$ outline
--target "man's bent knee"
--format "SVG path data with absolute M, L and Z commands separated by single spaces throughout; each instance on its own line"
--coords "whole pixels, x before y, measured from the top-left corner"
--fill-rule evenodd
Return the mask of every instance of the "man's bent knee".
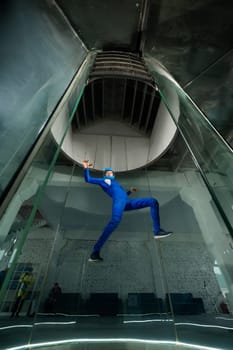
M 158 202 L 155 198 L 152 197 L 150 200 L 153 206 L 158 206 L 159 203 Z
M 123 217 L 120 216 L 113 216 L 111 220 L 108 225 L 110 225 L 114 228 L 116 228 L 119 224 L 121 222 L 121 218 Z

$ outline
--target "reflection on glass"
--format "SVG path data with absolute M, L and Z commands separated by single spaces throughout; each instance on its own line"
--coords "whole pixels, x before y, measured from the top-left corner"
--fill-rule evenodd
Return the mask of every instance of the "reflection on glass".
M 12 178 L 23 164 L 35 141 L 49 119 L 56 105 L 78 69 L 87 55 L 87 50 L 77 35 L 74 36 L 71 28 L 55 3 L 49 5 L 45 2 L 41 3 L 37 1 L 28 3 L 14 1 L 14 5 L 7 3 L 1 13 L 2 33 L 8 33 L 1 36 L 2 57 L 1 76 L 1 114 L 0 131 L 1 143 L 4 147 L 0 148 L 0 180 L 2 193 L 6 189 Z M 18 38 L 22 39 L 21 44 L 18 48 L 18 54 L 16 59 L 12 53 L 18 44 Z M 24 16 L 27 17 L 27 21 L 22 22 Z M 33 24 L 34 30 L 30 31 Z
M 161 213 L 161 220 L 166 222 L 175 233 L 170 237 L 158 243 L 158 253 L 162 267 L 162 274 L 168 290 L 167 299 L 171 311 L 174 316 L 176 333 L 179 340 L 188 343 L 191 339 L 195 340 L 195 344 L 201 344 L 200 334 L 196 334 L 195 328 L 206 328 L 208 332 L 213 329 L 226 331 L 232 329 L 232 314 L 233 300 L 231 288 L 232 252 L 229 243 L 229 236 L 225 235 L 226 229 L 224 223 L 217 213 L 215 205 L 200 174 L 191 164 L 191 157 L 183 141 L 181 156 L 182 161 L 178 162 L 174 172 L 163 172 L 156 168 L 156 163 L 147 170 L 147 174 L 151 193 L 157 196 L 160 203 Z M 220 340 L 217 336 L 205 345 L 228 349 L 232 338 L 227 336 L 223 348 Z M 175 143 L 174 150 L 178 149 Z
M 219 298 L 222 286 L 216 277 L 216 269 L 220 254 L 215 252 L 209 242 L 212 232 L 206 232 L 203 216 L 204 210 L 198 211 L 199 203 L 194 201 L 199 192 L 203 192 L 207 195 L 204 200 L 205 211 L 214 211 L 210 204 L 205 185 L 196 171 L 184 169 L 191 160 L 186 159 L 186 163 L 179 167 L 179 171 L 163 171 L 156 169 L 156 165 L 127 174 L 117 174 L 117 178 L 124 188 L 137 187 L 134 197 L 154 197 L 159 201 L 161 222 L 165 228 L 173 229 L 174 234 L 159 241 L 153 239 L 153 231 L 148 207 L 139 211 L 125 212 L 121 223 L 106 243 L 103 249 L 104 262 L 91 264 L 88 260 L 93 245 L 111 214 L 111 202 L 101 190 L 84 182 L 83 169 L 60 156 L 56 162 L 39 205 L 31 228 L 11 279 L 17 281 L 29 262 L 33 269 L 35 281 L 31 297 L 26 301 L 18 317 L 2 325 L 4 332 L 12 331 L 11 326 L 25 338 L 21 344 L 26 344 L 29 338 L 31 344 L 49 345 L 70 344 L 78 342 L 88 344 L 105 342 L 109 345 L 109 337 L 114 345 L 118 341 L 136 344 L 149 344 L 165 348 L 169 346 L 193 346 L 215 348 L 222 336 L 209 337 L 213 329 L 219 332 L 228 332 L 231 328 L 231 314 L 227 314 Z M 32 198 L 24 202 L 19 212 L 20 216 L 30 214 Z M 205 329 L 208 342 L 197 336 L 197 329 Z M 37 159 L 34 164 L 38 176 L 43 170 L 42 163 Z M 226 344 L 232 341 L 231 334 L 224 333 Z M 85 335 L 76 336 L 82 328 Z M 97 177 L 103 175 L 99 172 L 92 172 Z M 55 282 L 61 287 L 53 290 Z M 7 306 L 8 298 L 3 305 Z
M 172 117 L 176 123 L 194 157 L 196 163 L 200 170 L 205 181 L 230 233 L 233 234 L 233 226 L 232 205 L 233 199 L 232 195 L 233 161 L 233 155 L 232 151 L 203 114 L 194 104 L 166 70 L 154 60 L 149 58 L 148 61 L 151 71 L 159 87 L 161 96 L 163 102 L 169 110 Z
M 132 198 L 153 197 L 159 201 L 161 226 L 175 233 L 158 241 L 154 239 L 153 228 L 148 208 L 126 212 L 116 231 L 112 233 L 103 248 L 103 262 L 93 263 L 88 261 L 94 244 L 111 216 L 111 201 L 101 189 L 85 182 L 82 168 L 63 156 L 59 148 L 54 147 L 53 139 L 48 138 L 36 158 L 19 192 L 22 199 L 16 212 L 12 232 L 5 235 L 2 255 L 10 272 L 1 306 L 1 319 L 0 334 L 7 347 L 28 344 L 42 346 L 81 343 L 91 347 L 91 343 L 100 345 L 118 342 L 141 346 L 147 344 L 160 347 L 176 346 L 194 348 L 222 348 L 222 340 L 224 336 L 224 347 L 229 350 L 232 344 L 232 300 L 231 281 L 232 255 L 224 225 L 218 215 L 214 204 L 198 171 L 194 169 L 187 148 L 183 147 L 183 156 L 171 170 L 161 170 L 156 163 L 147 168 L 127 173 L 116 174 L 119 181 L 124 188 L 137 187 L 137 192 L 131 194 Z M 22 275 L 32 268 L 34 280 L 17 317 L 9 318 L 21 284 Z M 102 177 L 102 173 L 92 170 L 94 177 Z M 23 229 L 23 234 L 14 234 L 13 229 Z M 11 331 L 14 326 L 15 340 L 8 336 Z M 43 190 L 38 201 L 38 188 Z

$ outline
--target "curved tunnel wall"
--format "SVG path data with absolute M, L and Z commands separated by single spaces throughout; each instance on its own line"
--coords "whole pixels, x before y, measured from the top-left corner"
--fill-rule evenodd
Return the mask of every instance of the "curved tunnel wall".
M 80 164 L 83 159 L 89 159 L 93 164 L 94 169 L 101 170 L 108 165 L 112 167 L 117 171 L 121 172 L 136 169 L 144 166 L 154 161 L 162 156 L 170 146 L 176 134 L 177 129 L 175 124 L 171 118 L 168 111 L 162 102 L 160 102 L 156 118 L 150 136 L 143 135 L 124 124 L 119 121 L 109 119 L 95 122 L 83 131 L 75 132 L 71 129 L 69 130 L 62 146 L 62 150 L 67 157 Z M 60 132 L 65 124 L 68 117 L 68 112 L 63 109 L 52 128 L 52 134 L 55 140 L 58 140 Z M 174 91 L 169 91 L 173 104 L 177 106 L 177 119 L 179 116 L 179 110 L 178 99 Z

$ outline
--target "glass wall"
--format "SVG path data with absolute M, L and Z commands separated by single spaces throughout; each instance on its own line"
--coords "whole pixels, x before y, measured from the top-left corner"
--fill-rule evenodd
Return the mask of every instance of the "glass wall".
M 1 112 L 0 131 L 1 144 L 0 155 L 0 195 L 3 199 L 7 186 L 11 186 L 10 182 L 27 157 L 35 141 L 39 137 L 51 114 L 67 88 L 70 82 L 86 57 L 88 52 L 83 43 L 75 33 L 57 7 L 55 2 L 48 5 L 48 1 L 30 1 L 26 0 L 18 1 L 1 1 L 0 24 L 1 65 L 0 70 L 1 81 L 0 86 Z
M 206 183 L 211 193 L 232 237 L 233 237 L 233 219 L 232 212 L 233 194 L 232 190 L 233 186 L 233 151 L 210 123 L 204 115 L 192 101 L 189 96 L 185 93 L 164 67 L 155 60 L 148 57 L 147 62 L 158 86 L 163 102 L 167 107 L 180 132 L 185 140 Z
M 88 262 L 93 246 L 111 216 L 111 199 L 97 186 L 84 182 L 83 168 L 65 158 L 61 151 L 61 146 L 69 129 L 85 83 L 85 75 L 71 96 L 61 108 L 61 113 L 68 108 L 66 127 L 57 146 L 50 134 L 45 141 L 15 197 L 7 210 L 8 219 L 1 228 L 1 234 L 5 230 L 1 237 L 1 290 L 0 331 L 1 343 L 6 349 L 33 347 L 40 347 L 77 345 L 81 348 L 109 348 L 130 347 L 161 349 L 183 349 L 187 348 L 232 349 L 232 250 L 224 221 L 221 218 L 199 170 L 195 169 L 188 147 L 179 140 L 179 149 L 184 151 L 182 158 L 172 170 L 164 170 L 156 163 L 145 168 L 126 173 L 116 173 L 116 179 L 127 190 L 134 186 L 137 190 L 130 198 L 156 198 L 159 204 L 161 228 L 174 232 L 171 236 L 155 240 L 149 208 L 125 212 L 120 224 L 101 250 L 102 262 Z M 102 173 L 91 169 L 92 177 L 102 177 Z M 176 150 L 176 140 L 172 148 Z
M 216 215 L 216 208 L 198 171 L 189 167 L 191 159 L 183 143 L 185 158 L 174 171 L 164 171 L 154 165 L 142 170 L 116 174 L 116 179 L 127 190 L 134 186 L 137 190 L 130 198 L 156 198 L 159 203 L 161 229 L 174 231 L 171 236 L 158 240 L 154 238 L 152 221 L 149 208 L 125 212 L 120 224 L 101 250 L 102 262 L 96 263 L 88 261 L 94 244 L 111 216 L 111 200 L 99 187 L 85 182 L 82 168 L 57 153 L 55 158 L 49 159 L 49 153 L 56 149 L 52 140 L 47 139 L 36 159 L 20 191 L 24 199 L 13 225 L 22 224 L 24 232 L 16 234 L 10 231 L 3 244 L 8 244 L 9 274 L 6 278 L 1 300 L 0 329 L 1 339 L 6 349 L 16 346 L 23 349 L 27 343 L 34 347 L 71 346 L 75 344 L 81 348 L 119 348 L 123 346 L 144 349 L 149 346 L 154 349 L 193 349 L 192 344 L 200 349 L 207 346 L 211 349 L 231 349 L 232 339 L 232 296 L 227 267 L 232 259 L 231 253 L 224 253 L 229 242 L 225 234 L 225 225 Z M 15 308 L 19 291 L 26 273 L 33 276 L 26 290 L 22 308 Z M 102 177 L 102 173 L 91 169 L 91 177 Z M 9 336 L 14 326 L 14 338 Z
M 232 339 L 229 333 L 232 326 L 232 304 L 233 300 L 232 289 L 232 254 L 231 241 L 225 224 L 218 213 L 216 206 L 199 171 L 191 168 L 191 155 L 183 140 L 183 159 L 174 171 L 162 172 L 155 165 L 147 170 L 148 181 L 152 192 L 159 199 L 161 210 L 161 224 L 166 224 L 165 229 L 170 228 L 174 231 L 172 236 L 158 242 L 158 248 L 160 260 L 163 267 L 163 279 L 166 284 L 168 293 L 165 298 L 170 306 L 178 341 L 191 347 L 195 344 L 200 348 L 204 346 L 219 349 L 229 349 Z M 218 334 L 221 328 L 224 334 L 224 343 Z
M 54 244 L 56 235 L 56 231 L 49 230 L 49 225 L 39 208 L 45 189 L 54 170 L 54 166 L 60 154 L 60 148 L 69 129 L 74 115 L 83 92 L 92 62 L 92 55 L 89 55 L 87 59 L 82 66 L 76 77 L 76 83 L 72 85 L 59 105 L 59 113 L 63 115 L 65 128 L 62 131 L 58 146 L 54 140 L 51 133 L 49 133 L 18 190 L 12 199 L 1 220 L 0 238 L 1 242 L 0 249 L 0 269 L 1 273 L 0 306 L 3 326 L 1 330 L 16 328 L 22 328 L 22 333 L 8 344 L 2 337 L 0 342 L 8 346 L 19 345 L 28 343 L 31 332 L 32 324 L 21 325 L 17 325 L 15 321 L 22 316 L 30 317 L 34 321 L 34 316 L 39 309 L 38 306 L 41 301 L 41 292 L 44 288 L 45 278 L 48 272 L 48 267 L 51 262 L 50 258 Z M 34 240 L 32 244 L 30 238 L 32 236 Z M 36 242 L 36 246 L 32 245 Z

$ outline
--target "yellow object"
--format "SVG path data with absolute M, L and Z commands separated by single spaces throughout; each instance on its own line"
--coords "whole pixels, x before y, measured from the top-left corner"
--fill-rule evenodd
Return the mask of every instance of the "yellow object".
M 33 275 L 26 272 L 27 273 L 24 273 L 20 276 L 18 292 L 17 291 L 17 296 L 22 298 L 25 299 L 34 281 L 34 279 Z

